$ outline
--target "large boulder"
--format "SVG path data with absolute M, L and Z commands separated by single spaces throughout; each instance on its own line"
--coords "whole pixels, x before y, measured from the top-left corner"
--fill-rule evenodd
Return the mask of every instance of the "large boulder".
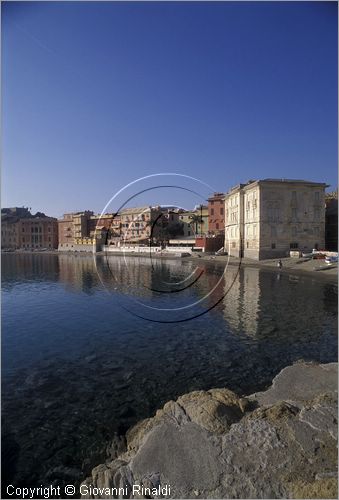
M 266 391 L 242 399 L 228 389 L 213 389 L 209 391 L 196 391 L 179 397 L 177 401 L 169 401 L 153 418 L 145 419 L 127 432 L 127 451 L 114 460 L 96 467 L 80 488 L 84 498 L 306 498 L 337 498 L 337 380 L 336 376 L 337 364 L 322 365 L 299 363 L 285 369 L 275 378 L 271 387 Z

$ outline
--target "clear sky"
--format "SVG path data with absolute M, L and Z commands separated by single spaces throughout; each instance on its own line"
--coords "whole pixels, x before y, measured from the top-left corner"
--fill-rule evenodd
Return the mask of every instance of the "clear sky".
M 117 3 L 113 2 L 2 2 L 2 206 L 27 206 L 57 217 L 67 211 L 90 209 L 100 212 L 113 194 L 125 184 L 141 176 L 159 172 L 173 172 L 191 175 L 209 183 L 217 191 L 226 191 L 239 182 L 268 177 L 305 179 L 326 182 L 334 188 L 337 184 L 337 2 L 174 2 Z M 154 191 L 147 191 L 133 205 L 154 202 Z M 197 202 L 190 193 L 182 191 L 182 205 L 193 205 Z

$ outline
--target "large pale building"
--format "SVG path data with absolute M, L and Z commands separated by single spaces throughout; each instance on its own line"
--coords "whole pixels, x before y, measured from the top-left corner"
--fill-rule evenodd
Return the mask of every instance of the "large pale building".
M 246 257 L 258 260 L 288 256 L 291 250 L 298 250 L 304 252 L 308 252 L 315 248 L 325 248 L 325 183 L 318 183 L 299 180 L 277 179 L 266 179 L 253 181 L 235 186 L 225 195 L 225 247 L 231 255 L 238 257 Z

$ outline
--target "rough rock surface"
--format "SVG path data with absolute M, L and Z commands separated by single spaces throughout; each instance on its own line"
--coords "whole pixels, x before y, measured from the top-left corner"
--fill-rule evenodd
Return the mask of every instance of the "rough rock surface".
M 139 495 L 133 492 L 133 485 L 142 485 L 149 488 L 170 485 L 170 498 L 337 498 L 337 364 L 319 365 L 311 363 L 298 363 L 279 372 L 269 390 L 243 398 L 226 389 L 213 389 L 209 391 L 198 391 L 183 395 L 175 402 L 170 400 L 153 418 L 145 419 L 127 432 L 127 450 L 117 458 L 93 469 L 91 477 L 87 478 L 83 485 L 101 489 L 85 495 L 82 498 L 118 498 L 122 495 L 106 492 L 103 488 L 126 488 L 126 498 L 162 498 L 162 493 Z

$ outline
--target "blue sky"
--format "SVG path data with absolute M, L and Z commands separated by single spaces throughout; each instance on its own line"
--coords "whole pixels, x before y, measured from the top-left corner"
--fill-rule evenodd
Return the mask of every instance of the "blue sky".
M 159 172 L 174 172 L 193 176 L 207 182 L 217 191 L 226 191 L 235 184 L 251 179 L 272 177 L 305 179 L 326 182 L 334 188 L 337 184 L 337 2 L 167 2 L 123 3 L 51 2 L 2 2 L 2 206 L 27 206 L 58 217 L 65 211 L 88 209 L 100 212 L 117 190 L 138 177 Z M 192 206 L 197 202 L 192 193 L 183 190 L 173 198 L 183 206 Z M 155 202 L 154 191 L 147 191 L 131 205 Z

